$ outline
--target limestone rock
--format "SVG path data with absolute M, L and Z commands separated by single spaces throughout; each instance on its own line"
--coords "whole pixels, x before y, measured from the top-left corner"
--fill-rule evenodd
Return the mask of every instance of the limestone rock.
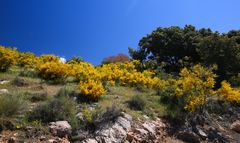
M 110 142 L 113 143 L 117 143 L 125 141 L 127 137 L 127 133 L 131 128 L 132 117 L 130 115 L 123 113 L 122 116 L 118 117 L 115 122 L 110 122 L 106 124 L 100 125 L 100 128 L 95 131 L 96 139 L 98 142 L 102 143 L 106 143 Z
M 58 121 L 56 122 L 51 122 L 49 126 L 50 132 L 54 135 L 60 137 L 66 137 L 70 135 L 71 133 L 72 128 L 71 128 L 70 124 L 66 121 Z

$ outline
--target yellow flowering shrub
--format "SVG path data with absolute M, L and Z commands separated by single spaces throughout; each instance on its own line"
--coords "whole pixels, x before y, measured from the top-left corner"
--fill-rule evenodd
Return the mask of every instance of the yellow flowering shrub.
M 18 65 L 22 66 L 20 67 L 29 68 L 35 68 L 37 65 L 39 61 L 39 57 L 38 57 L 32 53 L 31 52 L 27 52 L 25 53 L 19 53 Z
M 213 73 L 213 69 L 215 69 L 215 67 L 211 68 L 204 68 L 204 67 L 200 65 L 196 65 L 189 69 L 185 68 L 181 69 L 180 75 L 180 79 L 176 81 L 177 89 L 176 87 L 175 96 L 176 96 L 180 98 L 183 98 L 185 102 L 185 109 L 192 112 L 196 110 L 197 108 L 203 106 L 206 101 L 207 96 L 213 94 L 214 92 L 213 87 L 214 89 L 216 75 Z
M 9 67 L 16 64 L 17 62 L 17 60 L 19 55 L 16 49 L 3 47 L 4 46 L 0 46 L 0 71 L 4 71 L 3 72 L 7 70 L 8 70 Z
M 67 71 L 69 71 L 69 66 L 66 64 L 65 64 L 58 62 L 50 61 L 52 62 L 48 62 L 41 64 L 40 63 L 37 67 L 37 69 L 39 73 L 40 77 L 46 80 L 61 80 L 65 79 L 67 75 Z
M 50 62 L 57 62 L 55 63 L 60 62 L 60 58 L 54 55 L 50 54 L 44 54 L 40 56 L 39 62 L 43 63 Z
M 80 91 L 81 95 L 82 95 L 88 99 L 95 100 L 97 100 L 99 97 L 105 93 L 105 90 L 101 82 L 92 80 L 89 80 L 85 82 L 81 81 L 80 84 Z
M 224 82 L 221 82 L 221 87 L 222 88 L 218 89 L 218 93 L 220 94 L 220 97 L 226 101 L 233 103 L 235 103 L 239 104 L 240 102 L 240 90 L 238 89 L 232 88 L 230 84 L 226 81 L 222 81 Z
M 152 71 L 147 71 L 141 72 L 137 71 L 138 65 L 139 67 L 139 62 L 137 61 L 130 61 L 132 62 L 119 63 L 115 63 L 105 64 L 100 67 L 97 68 L 97 70 L 100 74 L 101 76 L 101 80 L 102 80 L 104 84 L 108 83 L 111 85 L 120 84 L 118 85 L 127 86 L 135 86 L 140 85 L 145 86 L 151 88 L 156 87 L 156 86 L 160 81 L 161 80 L 153 76 L 156 74 Z
M 91 80 L 89 79 L 94 80 L 100 80 L 100 75 L 92 64 L 85 62 L 79 62 L 81 63 L 76 63 L 68 64 L 70 68 L 70 70 L 68 70 L 68 75 L 71 76 L 75 77 L 78 81 L 82 81 Z

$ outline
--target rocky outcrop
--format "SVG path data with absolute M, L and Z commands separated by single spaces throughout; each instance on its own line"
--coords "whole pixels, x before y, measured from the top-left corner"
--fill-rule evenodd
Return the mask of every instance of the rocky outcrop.
M 166 125 L 159 119 L 155 120 L 157 121 L 148 120 L 143 123 L 140 123 L 135 126 L 137 127 L 131 128 L 133 129 L 129 132 L 128 133 L 127 140 L 130 142 L 140 142 L 140 143 L 144 142 L 153 143 L 157 143 L 163 140 L 164 132 Z
M 103 143 L 109 143 L 107 142 L 115 143 L 119 143 L 125 141 L 127 137 L 127 132 L 131 129 L 132 117 L 130 115 L 123 113 L 123 116 L 119 116 L 116 120 L 115 122 L 110 122 L 106 124 L 100 126 L 100 128 L 95 131 L 95 137 L 98 142 Z
M 80 142 L 83 143 L 97 143 L 95 142 L 102 143 L 121 143 L 126 142 L 124 143 L 131 142 L 137 142 L 142 143 L 146 142 L 151 143 L 158 143 L 163 140 L 164 132 L 166 125 L 159 119 L 158 119 L 154 121 L 149 119 L 149 120 L 142 122 L 136 122 L 133 124 L 131 116 L 125 113 L 122 113 L 122 116 L 117 117 L 117 119 L 113 122 L 109 122 L 99 125 L 99 128 L 95 130 L 94 134 L 94 138 L 89 138 L 82 141 Z
M 69 137 L 67 136 L 71 135 L 72 129 L 70 125 L 67 121 L 59 121 L 55 122 L 51 122 L 49 125 L 50 132 L 55 136 L 62 137 Z

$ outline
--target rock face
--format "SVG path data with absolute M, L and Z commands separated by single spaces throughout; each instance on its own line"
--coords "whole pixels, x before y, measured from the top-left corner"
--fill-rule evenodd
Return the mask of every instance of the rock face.
M 127 137 L 127 133 L 130 129 L 131 127 L 132 117 L 130 115 L 123 113 L 123 116 L 118 117 L 114 123 L 111 123 L 111 122 L 101 126 L 99 130 L 98 128 L 95 132 L 95 137 L 98 142 L 103 143 L 119 143 L 124 141 Z
M 71 133 L 72 129 L 70 125 L 67 121 L 58 121 L 56 122 L 51 122 L 49 125 L 50 132 L 54 135 L 60 137 L 68 137 Z
M 128 133 L 127 140 L 130 142 L 140 142 L 156 143 L 161 142 L 163 135 L 163 131 L 166 127 L 166 125 L 159 119 L 155 120 L 157 121 L 148 120 L 141 124 L 137 125 L 138 126 L 134 128 L 129 132 Z
M 3 94 L 8 94 L 10 92 L 6 89 L 0 89 L 0 95 Z
M 239 133 L 240 133 L 240 121 L 238 120 L 234 122 L 233 122 L 230 127 L 230 129 L 235 131 Z
M 164 133 L 163 135 L 163 130 L 165 130 L 166 126 L 160 119 L 154 120 L 156 121 L 150 120 L 148 120 L 144 122 L 137 122 L 133 123 L 132 118 L 131 116 L 125 113 L 121 113 L 124 115 L 117 117 L 117 119 L 115 120 L 110 122 L 106 122 L 102 124 L 100 124 L 98 129 L 96 129 L 92 137 L 81 141 L 81 143 L 124 143 L 136 143 L 134 142 L 143 143 L 158 143 L 162 141 L 163 139 Z

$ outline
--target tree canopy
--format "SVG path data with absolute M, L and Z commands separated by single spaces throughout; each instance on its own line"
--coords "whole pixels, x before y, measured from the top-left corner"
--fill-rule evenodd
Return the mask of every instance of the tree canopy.
M 167 72 L 175 72 L 179 73 L 180 69 L 199 63 L 207 66 L 215 64 L 219 67 L 218 68 L 217 73 L 220 79 L 227 79 L 230 77 L 238 74 L 240 70 L 240 30 L 232 30 L 226 33 L 220 33 L 212 30 L 208 28 L 197 29 L 191 25 L 187 25 L 183 28 L 176 26 L 165 28 L 158 28 L 151 33 L 144 37 L 139 41 L 139 45 L 137 49 L 129 48 L 129 53 L 133 59 L 138 60 L 142 63 L 147 63 L 151 62 L 153 66 L 150 68 L 156 68 L 160 66 Z

